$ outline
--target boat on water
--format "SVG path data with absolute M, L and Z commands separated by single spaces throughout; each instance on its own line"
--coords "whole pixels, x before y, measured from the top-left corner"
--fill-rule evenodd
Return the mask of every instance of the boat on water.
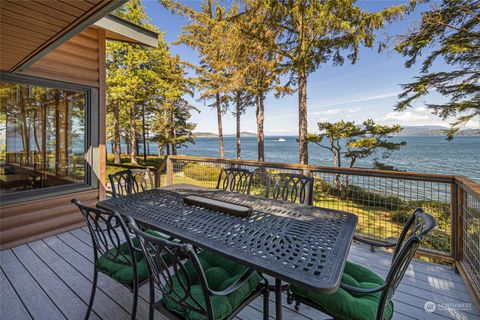
M 286 140 L 282 138 L 280 138 L 276 141 L 281 142 L 285 142 Z

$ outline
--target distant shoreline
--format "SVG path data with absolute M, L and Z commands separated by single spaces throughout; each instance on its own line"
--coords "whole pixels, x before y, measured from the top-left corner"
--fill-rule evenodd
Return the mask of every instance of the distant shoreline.
M 438 126 L 404 126 L 403 131 L 399 134 L 393 136 L 400 137 L 439 137 L 446 136 L 445 131 L 449 128 Z M 472 137 L 476 136 L 480 136 L 480 129 L 465 129 L 458 132 L 457 136 Z M 198 132 L 194 134 L 196 138 L 202 138 L 206 137 L 213 138 L 217 138 L 218 134 L 214 132 Z M 294 133 L 273 133 L 269 134 L 265 134 L 265 137 L 294 137 L 298 136 Z M 241 132 L 241 137 L 257 137 L 256 133 L 250 132 Z M 224 134 L 224 137 L 235 137 L 235 134 Z

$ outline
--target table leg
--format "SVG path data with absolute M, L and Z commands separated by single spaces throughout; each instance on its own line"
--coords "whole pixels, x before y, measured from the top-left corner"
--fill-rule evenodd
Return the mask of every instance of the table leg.
M 279 279 L 275 279 L 275 293 L 276 313 L 276 320 L 281 320 L 282 318 L 282 289 L 281 280 Z

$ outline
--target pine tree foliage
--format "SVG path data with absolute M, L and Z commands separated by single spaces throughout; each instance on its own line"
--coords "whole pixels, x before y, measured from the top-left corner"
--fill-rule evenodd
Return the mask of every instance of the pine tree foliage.
M 329 150 L 333 156 L 333 166 L 338 167 L 342 167 L 342 157 L 348 161 L 348 167 L 353 168 L 359 159 L 367 158 L 379 152 L 381 153 L 381 157 L 385 159 L 389 157 L 393 151 L 399 150 L 402 146 L 406 145 L 406 142 L 395 142 L 389 139 L 391 135 L 400 133 L 403 128 L 399 125 L 382 125 L 375 123 L 371 118 L 362 123 L 360 126 L 351 121 L 341 121 L 333 123 L 329 122 L 318 122 L 319 134 L 309 134 L 306 139 L 311 143 L 315 143 L 321 148 Z
M 408 69 L 413 66 L 422 58 L 420 74 L 414 82 L 404 84 L 399 103 L 396 106 L 396 110 L 401 111 L 411 106 L 417 100 L 434 92 L 438 93 L 445 98 L 444 103 L 428 103 L 427 107 L 443 119 L 456 118 L 451 124 L 450 128 L 447 132 L 447 138 L 452 139 L 455 133 L 464 125 L 470 121 L 480 117 L 480 0 L 443 0 L 439 6 L 436 2 L 432 2 L 432 8 L 422 14 L 421 21 L 408 33 L 399 37 L 395 48 L 407 58 L 405 65 Z M 449 66 L 440 71 L 433 71 L 436 61 L 443 61 Z
M 185 96 L 191 94 L 190 85 L 186 79 L 182 63 L 178 57 L 172 57 L 162 35 L 159 35 L 158 48 L 150 48 L 121 42 L 107 41 L 107 137 L 113 141 L 113 149 L 116 163 L 120 163 L 120 153 L 128 151 L 132 163 L 138 163 L 137 155 L 139 148 L 140 140 L 144 143 L 144 156 L 148 140 L 154 138 L 159 146 L 159 154 L 163 154 L 165 146 L 174 150 L 192 139 L 192 131 L 195 125 L 188 121 L 193 107 L 185 100 Z M 149 21 L 144 9 L 139 0 L 132 0 L 114 12 L 115 15 L 156 32 L 159 31 Z M 121 141 L 127 142 L 127 150 L 121 150 Z M 176 132 L 170 128 L 177 126 Z

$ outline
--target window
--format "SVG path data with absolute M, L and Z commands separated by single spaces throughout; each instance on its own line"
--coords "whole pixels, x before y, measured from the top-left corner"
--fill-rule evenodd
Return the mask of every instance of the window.
M 56 188 L 88 183 L 87 163 L 85 157 L 88 145 L 87 136 L 87 119 L 88 91 L 64 89 L 45 85 L 21 83 L 2 80 L 0 84 L 0 106 L 2 111 L 0 121 L 0 192 L 2 196 L 24 192 L 49 188 Z

